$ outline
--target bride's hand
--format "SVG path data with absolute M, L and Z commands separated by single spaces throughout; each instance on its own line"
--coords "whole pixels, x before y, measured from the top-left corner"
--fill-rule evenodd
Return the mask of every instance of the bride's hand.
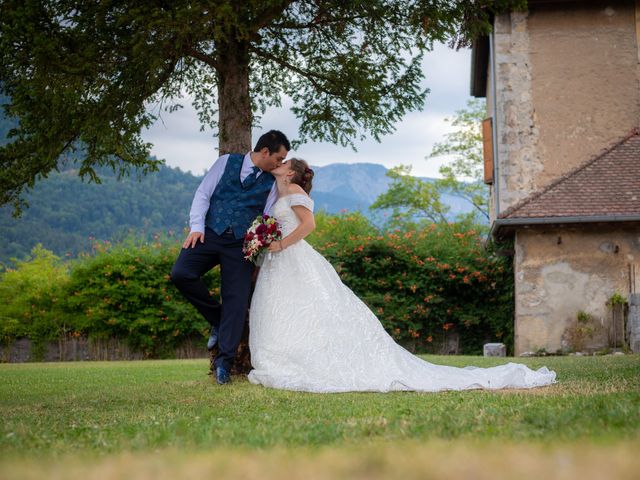
M 270 252 L 278 252 L 284 250 L 284 248 L 282 245 L 282 241 L 280 240 L 278 240 L 273 242 L 269 245 L 268 250 Z

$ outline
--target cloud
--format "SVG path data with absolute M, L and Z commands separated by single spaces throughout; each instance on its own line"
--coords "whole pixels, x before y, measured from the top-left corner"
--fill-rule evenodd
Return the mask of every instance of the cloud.
M 451 118 L 456 110 L 463 108 L 469 98 L 470 50 L 455 51 L 441 44 L 435 46 L 433 51 L 426 54 L 423 63 L 424 79 L 423 86 L 431 90 L 422 111 L 408 113 L 397 125 L 395 132 L 382 138 L 380 144 L 372 139 L 356 143 L 357 152 L 331 144 L 317 142 L 305 144 L 291 154 L 307 159 L 312 164 L 321 166 L 333 163 L 354 163 L 365 162 L 382 164 L 388 168 L 402 164 L 412 165 L 414 175 L 434 177 L 438 175 L 438 167 L 449 159 L 444 158 L 425 160 L 436 142 L 441 141 L 451 127 L 444 118 Z M 195 111 L 187 98 L 181 102 L 185 107 L 173 113 L 163 115 L 163 122 L 158 121 L 148 130 L 143 133 L 143 138 L 154 144 L 152 154 L 165 159 L 168 165 L 179 167 L 199 175 L 209 168 L 217 156 L 217 140 L 210 129 L 200 133 L 200 125 Z M 262 129 L 255 129 L 253 134 L 254 140 L 263 132 L 272 128 L 282 130 L 291 138 L 295 138 L 299 122 L 289 110 L 286 98 L 282 108 L 267 110 L 261 120 Z

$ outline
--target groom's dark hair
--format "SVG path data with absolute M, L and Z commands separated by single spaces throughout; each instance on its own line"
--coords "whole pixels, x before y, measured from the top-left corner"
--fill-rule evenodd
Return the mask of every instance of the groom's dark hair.
M 258 152 L 267 146 L 270 154 L 278 152 L 283 145 L 287 151 L 291 151 L 290 143 L 286 136 L 281 132 L 277 130 L 271 130 L 261 136 L 255 146 L 254 151 Z

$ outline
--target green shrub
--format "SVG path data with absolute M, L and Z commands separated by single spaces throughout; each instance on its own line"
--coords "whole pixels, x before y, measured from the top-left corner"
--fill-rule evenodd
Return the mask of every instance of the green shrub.
M 6 346 L 19 337 L 29 337 L 34 345 L 32 353 L 35 360 L 40 360 L 43 354 L 45 341 L 57 338 L 68 330 L 67 319 L 57 311 L 68 281 L 68 267 L 55 255 L 38 244 L 32 249 L 30 257 L 23 261 L 14 260 L 16 267 L 0 274 L 0 338 Z
M 316 229 L 307 237 L 307 241 L 315 246 L 321 245 L 327 248 L 335 247 L 339 247 L 351 242 L 356 238 L 378 235 L 378 231 L 364 215 L 359 212 L 349 212 L 337 215 L 330 215 L 323 212 L 318 212 L 315 216 Z
M 184 298 L 170 282 L 169 275 L 172 266 L 179 252 L 179 245 L 170 245 L 159 242 L 149 243 L 138 243 L 127 241 L 112 247 L 108 242 L 97 245 L 95 255 L 82 257 L 71 269 L 70 279 L 65 288 L 66 298 L 63 308 L 67 314 L 76 318 L 75 328 L 93 338 L 117 338 L 126 339 L 131 347 L 142 352 L 148 357 L 169 357 L 176 346 L 186 339 L 196 337 L 203 337 L 208 324 Z M 214 269 L 204 278 L 214 294 L 219 294 L 219 269 Z
M 384 234 L 346 235 L 341 230 L 351 232 L 360 221 L 357 216 L 345 216 L 334 220 L 334 236 L 325 234 L 321 238 L 327 243 L 315 245 L 336 267 L 342 279 L 378 316 L 387 330 L 398 340 L 428 350 L 432 342 L 440 340 L 454 330 L 459 333 L 461 352 L 472 354 L 481 353 L 483 343 L 490 341 L 503 341 L 510 349 L 513 342 L 513 280 L 510 260 L 492 255 L 492 246 L 485 247 L 477 231 L 468 225 L 429 225 L 420 230 L 396 231 Z
M 513 280 L 510 260 L 496 256 L 482 244 L 482 236 L 470 226 L 462 224 L 440 225 L 381 233 L 358 212 L 334 216 L 319 214 L 316 220 L 317 228 L 308 241 L 333 264 L 343 280 L 378 316 L 387 330 L 399 341 L 424 352 L 454 331 L 459 335 L 461 351 L 470 354 L 480 353 L 484 342 L 500 340 L 511 348 L 513 340 Z M 146 357 L 171 357 L 176 346 L 187 339 L 196 338 L 204 340 L 209 325 L 170 283 L 169 274 L 181 246 L 174 240 L 149 243 L 130 239 L 113 246 L 107 242 L 94 244 L 93 253 L 65 264 L 40 246 L 33 250 L 32 259 L 17 263 L 16 269 L 5 272 L 0 278 L 0 334 L 6 344 L 19 337 L 27 337 L 39 343 L 66 335 L 125 339 L 133 349 L 143 352 Z M 207 274 L 205 280 L 214 296 L 219 296 L 219 268 Z

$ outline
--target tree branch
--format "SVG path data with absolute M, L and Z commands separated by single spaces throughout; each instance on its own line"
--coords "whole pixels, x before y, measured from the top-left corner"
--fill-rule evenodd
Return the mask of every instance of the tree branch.
M 272 21 L 280 16 L 288 6 L 295 2 L 294 0 L 287 0 L 289 1 L 284 1 L 280 4 L 264 10 L 257 16 L 256 22 L 252 23 L 251 28 L 252 31 L 256 32 L 270 24 Z
M 304 70 L 280 58 L 261 49 L 250 47 L 250 50 L 260 57 L 274 62 L 285 68 L 297 73 L 310 81 L 318 90 L 331 95 L 340 96 L 340 93 L 327 88 L 315 79 L 320 79 L 328 82 L 332 82 L 332 79 L 323 75 L 317 73 Z
M 480 205 L 475 202 L 471 201 L 472 205 L 488 220 L 490 220 L 490 216 L 482 207 L 482 205 Z
M 185 51 L 187 55 L 199 60 L 217 70 L 218 70 L 220 66 L 218 62 L 214 58 L 203 53 L 199 51 L 192 47 L 188 47 Z
M 360 20 L 368 18 L 363 15 L 355 15 L 355 16 L 335 18 L 327 18 L 323 20 L 319 20 L 315 19 L 309 22 L 305 23 L 298 23 L 286 22 L 278 23 L 277 26 L 278 29 L 301 30 L 315 28 L 332 24 L 343 23 L 350 23 L 356 20 Z
M 485 217 L 489 220 L 490 218 L 489 213 L 482 207 L 485 205 L 477 203 L 473 200 L 473 196 L 471 194 L 467 194 L 465 191 L 458 189 L 454 189 L 455 194 L 461 198 L 467 201 Z

